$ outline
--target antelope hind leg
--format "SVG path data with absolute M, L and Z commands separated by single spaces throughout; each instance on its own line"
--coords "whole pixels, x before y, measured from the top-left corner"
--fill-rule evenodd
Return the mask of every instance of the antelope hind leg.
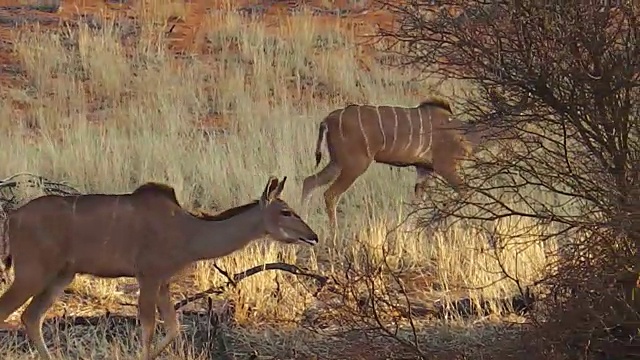
M 46 281 L 46 277 L 42 276 L 38 271 L 39 269 L 37 264 L 32 264 L 27 268 L 18 266 L 17 269 L 14 265 L 14 280 L 8 288 L 0 297 L 0 327 L 4 329 L 16 329 L 20 326 L 6 323 L 6 319 L 22 305 L 32 297 L 43 291 L 47 285 Z
M 370 161 L 366 163 L 351 165 L 346 172 L 344 168 L 335 180 L 325 192 L 324 194 L 326 211 L 330 222 L 332 240 L 334 244 L 337 240 L 338 233 L 337 212 L 337 206 L 340 199 L 344 193 L 348 190 L 358 177 L 366 171 L 371 162 Z
M 51 356 L 43 338 L 42 327 L 44 316 L 46 312 L 53 304 L 57 298 L 61 295 L 64 290 L 72 281 L 75 275 L 71 273 L 63 273 L 52 280 L 48 286 L 41 292 L 33 297 L 31 301 L 23 313 L 21 317 L 26 329 L 26 333 L 33 343 L 42 360 L 50 360 Z
M 304 179 L 302 188 L 301 197 L 302 206 L 306 207 L 309 199 L 310 194 L 317 188 L 326 185 L 337 177 L 338 177 L 341 171 L 340 167 L 336 163 L 330 162 L 321 170 L 317 173 L 309 176 Z
M 27 280 L 21 281 L 20 278 L 17 278 L 2 295 L 0 298 L 0 326 L 6 329 L 15 327 L 7 323 L 6 324 L 6 319 L 35 294 L 42 291 L 43 287 L 35 282 L 28 282 Z
M 168 283 L 167 283 L 160 286 L 157 299 L 157 304 L 160 316 L 164 322 L 164 326 L 167 333 L 165 337 L 161 340 L 159 342 L 155 349 L 150 356 L 152 359 L 160 355 L 168 345 L 178 337 L 179 333 L 179 324 L 177 319 L 177 315 L 172 303 Z

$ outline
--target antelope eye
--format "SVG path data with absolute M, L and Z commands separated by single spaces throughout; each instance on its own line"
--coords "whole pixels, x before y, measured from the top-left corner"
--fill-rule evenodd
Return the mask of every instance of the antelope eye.
M 288 210 L 282 210 L 281 213 L 282 216 L 288 217 L 293 216 L 293 215 L 292 211 Z

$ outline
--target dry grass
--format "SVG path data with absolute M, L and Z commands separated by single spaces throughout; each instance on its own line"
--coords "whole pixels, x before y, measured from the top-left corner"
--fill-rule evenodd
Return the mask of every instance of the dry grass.
M 36 30 L 19 32 L 14 48 L 30 84 L 27 88 L 10 90 L 0 104 L 2 122 L 0 162 L 6 174 L 27 171 L 67 181 L 86 192 L 128 192 L 143 181 L 161 181 L 174 185 L 180 201 L 187 207 L 214 211 L 257 198 L 268 175 L 289 176 L 284 198 L 304 215 L 321 236 L 320 244 L 314 249 L 259 242 L 216 263 L 231 273 L 267 262 L 288 261 L 324 274 L 338 273 L 345 268 L 344 256 L 379 258 L 386 246 L 392 268 L 414 276 L 413 296 L 426 302 L 469 295 L 472 299 L 510 295 L 516 291 L 513 281 L 501 280 L 495 253 L 487 250 L 488 242 L 484 235 L 458 226 L 446 232 L 422 236 L 403 227 L 387 239 L 386 234 L 409 210 L 402 202 L 410 196 L 415 174 L 375 164 L 345 195 L 341 203 L 341 236 L 336 244 L 322 240 L 329 233 L 319 190 L 314 195 L 309 209 L 301 210 L 299 200 L 302 178 L 314 171 L 312 154 L 319 119 L 346 101 L 413 105 L 432 92 L 426 84 L 410 82 L 411 74 L 375 65 L 365 72 L 358 64 L 358 48 L 353 37 L 336 27 L 319 26 L 308 16 L 291 17 L 278 31 L 230 12 L 216 12 L 204 19 L 206 44 L 216 55 L 177 59 L 166 49 L 162 28 L 149 25 L 126 47 L 121 44 L 120 29 L 114 21 L 95 31 L 85 25 L 56 33 Z M 235 318 L 239 326 L 229 330 L 230 341 L 240 349 L 256 348 L 262 355 L 280 358 L 309 358 L 298 354 L 319 353 L 322 342 L 308 332 L 289 333 L 315 303 L 307 284 L 276 272 L 264 272 L 242 282 L 237 289 L 224 295 L 237 303 Z M 73 328 L 64 334 L 55 332 L 53 338 L 63 337 L 62 344 L 52 346 L 61 358 L 127 358 L 137 351 L 136 327 L 129 327 L 125 335 L 111 339 L 106 326 Z M 74 293 L 55 305 L 56 311 L 71 314 L 103 313 L 119 301 L 135 301 L 131 280 L 100 280 L 80 275 L 73 284 Z M 470 321 L 458 318 L 420 324 L 426 341 L 447 348 L 465 342 L 473 346 L 501 331 L 500 316 Z M 526 282 L 532 282 L 544 268 L 550 250 L 537 243 L 521 252 L 515 243 L 506 247 L 499 257 Z M 225 281 L 208 262 L 201 262 L 178 292 L 194 293 Z M 0 339 L 0 355 L 6 359 L 30 358 L 15 349 L 24 339 L 14 334 Z M 206 137 L 196 125 L 214 119 L 226 119 L 231 125 L 225 134 Z M 170 5 L 145 8 L 145 20 L 154 23 L 184 9 Z M 173 350 L 174 358 L 198 358 L 185 347 Z M 530 229 L 516 240 L 525 241 L 543 229 Z M 505 222 L 497 225 L 505 229 L 526 225 Z M 26 104 L 24 112 L 13 112 L 15 104 Z M 334 350 L 346 343 L 334 340 Z M 271 296 L 278 285 L 278 297 Z

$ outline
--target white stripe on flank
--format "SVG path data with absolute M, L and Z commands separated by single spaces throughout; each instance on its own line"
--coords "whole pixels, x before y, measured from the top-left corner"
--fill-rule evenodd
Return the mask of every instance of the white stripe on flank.
M 392 143 L 390 150 L 390 152 L 393 152 L 397 138 L 398 124 L 398 118 L 395 106 L 391 106 L 394 116 L 394 131 Z
M 418 156 L 422 153 L 422 149 L 424 144 L 424 131 L 423 122 L 422 109 L 418 107 L 417 109 L 419 117 L 420 128 L 419 133 L 419 144 L 416 152 L 416 156 Z
M 77 195 L 74 200 L 72 206 L 72 215 L 74 216 L 74 220 L 76 215 L 76 210 L 78 199 L 79 201 L 79 196 Z
M 410 109 L 406 108 L 404 108 L 404 109 L 407 119 L 409 126 L 409 136 L 408 141 L 404 149 L 405 152 L 412 144 L 413 130 L 413 124 L 410 112 Z
M 367 153 L 367 157 L 370 158 L 371 156 L 371 151 L 368 139 L 362 123 L 361 113 L 361 109 L 360 111 L 361 106 L 357 105 L 357 114 L 359 126 L 364 139 Z
M 378 118 L 378 123 L 382 138 L 382 147 L 380 150 L 380 151 L 384 151 L 386 147 L 386 136 L 383 127 L 381 115 L 380 110 L 380 106 L 376 106 L 376 111 Z
M 428 146 L 418 155 L 421 159 L 431 148 L 433 141 L 433 120 L 431 111 L 429 111 L 429 119 L 428 117 L 430 131 L 429 132 L 428 137 L 429 141 Z
M 339 131 L 341 139 L 343 139 L 344 141 L 343 126 L 342 127 L 343 119 L 343 115 L 348 106 L 348 105 L 344 107 L 343 107 L 340 113 L 339 118 Z

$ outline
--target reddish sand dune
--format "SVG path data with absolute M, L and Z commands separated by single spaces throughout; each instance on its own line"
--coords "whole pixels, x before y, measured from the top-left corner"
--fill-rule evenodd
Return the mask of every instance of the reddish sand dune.
M 288 26 L 286 18 L 305 9 L 311 12 L 316 26 L 334 29 L 338 27 L 349 33 L 362 34 L 373 34 L 377 26 L 390 24 L 391 14 L 378 9 L 351 6 L 348 0 L 334 1 L 330 8 L 324 5 L 322 1 L 249 1 L 185 0 L 181 2 L 173 0 L 179 9 L 180 16 L 171 16 L 162 20 L 166 21 L 168 48 L 176 54 L 182 53 L 200 55 L 205 62 L 207 57 L 216 55 L 204 45 L 206 13 L 216 9 L 229 9 L 229 3 L 233 4 L 231 10 L 243 14 L 255 14 L 272 30 L 278 32 L 282 26 Z M 27 80 L 23 73 L 19 62 L 13 50 L 16 34 L 22 30 L 36 27 L 54 30 L 72 27 L 80 21 L 93 18 L 98 20 L 102 17 L 119 19 L 123 21 L 145 18 L 145 14 L 157 12 L 157 4 L 164 4 L 161 0 L 76 0 L 63 0 L 59 8 L 39 6 L 20 5 L 29 2 L 14 0 L 0 0 L 0 98 L 12 88 L 24 88 Z M 199 125 L 208 128 L 221 126 L 225 128 L 229 120 L 216 115 L 197 121 Z M 361 45 L 359 63 L 365 69 L 369 68 L 374 50 L 370 46 Z M 21 116 L 12 116 L 14 122 L 25 118 L 24 113 L 28 111 L 27 105 L 13 99 L 11 103 L 13 113 Z M 31 0 L 32 4 L 45 3 L 48 0 Z
M 11 49 L 17 29 L 37 26 L 46 29 L 56 29 L 67 23 L 73 23 L 83 16 L 96 16 L 136 18 L 141 15 L 141 2 L 136 0 L 61 0 L 61 7 L 56 13 L 44 7 L 38 8 L 20 5 L 18 1 L 0 0 L 0 81 L 3 87 L 20 85 L 19 67 Z M 236 11 L 252 11 L 263 15 L 262 20 L 271 27 L 278 27 L 285 23 L 283 18 L 305 6 L 312 11 L 319 26 L 326 25 L 335 26 L 336 21 L 347 30 L 359 33 L 371 33 L 378 24 L 388 23 L 390 19 L 389 14 L 379 10 L 350 7 L 348 0 L 333 1 L 333 8 L 322 7 L 322 1 L 235 1 L 233 6 Z M 184 5 L 186 10 L 183 18 L 167 18 L 167 30 L 172 29 L 168 36 L 170 49 L 176 52 L 203 53 L 201 29 L 205 13 L 211 9 L 220 9 L 225 7 L 224 2 L 216 0 L 185 0 Z M 339 18 L 333 14 L 343 14 Z

